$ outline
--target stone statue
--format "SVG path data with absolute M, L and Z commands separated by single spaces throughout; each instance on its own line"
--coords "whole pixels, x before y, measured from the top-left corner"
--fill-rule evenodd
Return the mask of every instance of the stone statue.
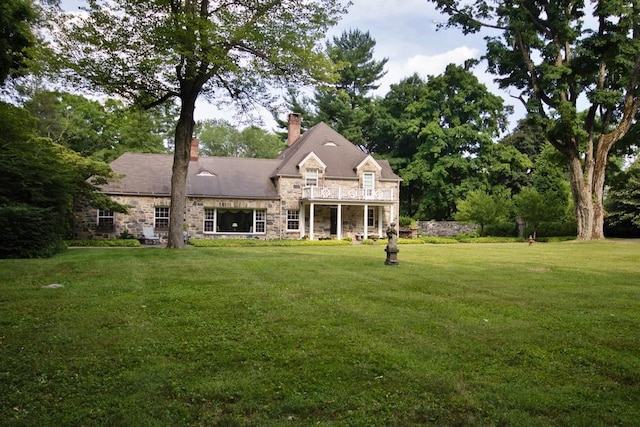
M 395 223 L 392 222 L 389 226 L 386 231 L 388 239 L 388 243 L 385 249 L 387 255 L 385 263 L 387 265 L 398 265 L 397 254 L 400 251 L 397 247 L 397 238 L 398 234 L 395 228 Z

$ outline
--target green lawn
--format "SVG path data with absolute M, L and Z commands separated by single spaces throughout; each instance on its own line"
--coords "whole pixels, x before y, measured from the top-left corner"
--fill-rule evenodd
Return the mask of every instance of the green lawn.
M 399 266 L 384 266 L 384 246 L 197 248 L 174 251 L 156 248 L 73 249 L 47 260 L 0 260 L 0 426 L 108 425 L 119 426 L 216 425 L 278 426 L 283 425 L 490 425 L 635 426 L 640 418 L 640 241 L 609 241 L 592 243 L 413 245 L 400 245 Z M 65 286 L 59 289 L 40 288 L 54 282 Z

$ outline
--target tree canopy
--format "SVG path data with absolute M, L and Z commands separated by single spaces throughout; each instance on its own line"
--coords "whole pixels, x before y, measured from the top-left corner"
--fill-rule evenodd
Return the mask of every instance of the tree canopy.
M 274 158 L 286 147 L 286 143 L 278 136 L 268 132 L 256 126 L 252 126 L 239 130 L 232 126 L 228 121 L 222 120 L 207 120 L 196 123 L 196 133 L 200 142 L 200 154 L 212 156 L 231 157 L 262 158 Z
M 534 113 L 540 117 L 548 141 L 563 154 L 569 167 L 571 187 L 578 224 L 578 238 L 583 240 L 603 238 L 604 211 L 603 196 L 608 155 L 613 146 L 621 140 L 630 128 L 640 107 L 640 3 L 602 0 L 587 4 L 582 0 L 563 0 L 551 2 L 531 0 L 509 0 L 501 2 L 482 0 L 471 3 L 461 0 L 431 0 L 449 19 L 444 25 L 458 27 L 466 34 L 488 30 L 486 58 L 489 71 L 495 75 L 500 87 L 519 90 L 518 98 Z M 579 114 L 582 108 L 587 114 Z
M 180 113 L 175 132 L 168 247 L 183 247 L 182 224 L 185 207 L 186 179 L 191 139 L 193 134 L 195 102 L 200 97 L 219 101 L 232 100 L 243 106 L 253 102 L 268 103 L 271 99 L 270 87 L 289 87 L 293 84 L 328 78 L 332 67 L 325 55 L 316 46 L 326 31 L 346 9 L 338 0 L 297 1 L 243 0 L 222 1 L 204 0 L 165 1 L 128 0 L 123 2 L 91 1 L 87 10 L 88 15 L 80 19 L 72 17 L 59 24 L 61 30 L 56 41 L 61 58 L 81 81 L 110 94 L 117 94 L 144 106 L 155 106 L 174 98 L 180 100 Z
M 464 198 L 468 191 L 503 186 L 514 176 L 531 166 L 528 158 L 514 148 L 495 143 L 494 140 L 506 126 L 507 109 L 501 98 L 490 93 L 471 72 L 462 67 L 450 64 L 442 75 L 429 77 L 426 81 L 417 75 L 413 75 L 392 86 L 388 94 L 378 102 L 377 119 L 373 131 L 372 146 L 376 153 L 387 156 L 403 178 L 401 208 L 403 215 L 440 220 L 451 219 L 456 211 L 457 201 Z

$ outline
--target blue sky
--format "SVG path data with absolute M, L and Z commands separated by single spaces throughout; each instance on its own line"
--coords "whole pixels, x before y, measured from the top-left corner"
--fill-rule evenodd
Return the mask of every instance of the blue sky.
M 356 29 L 369 32 L 372 38 L 376 40 L 375 56 L 377 59 L 388 58 L 387 73 L 375 95 L 384 96 L 391 85 L 416 72 L 423 77 L 441 74 L 449 63 L 462 64 L 469 58 L 480 58 L 484 51 L 485 45 L 481 35 L 464 36 L 458 29 L 436 30 L 436 24 L 444 21 L 445 17 L 438 13 L 432 3 L 425 0 L 352 0 L 352 5 L 336 27 L 327 32 L 329 37 L 338 36 L 345 30 Z M 511 118 L 512 126 L 523 113 L 522 107 L 505 92 L 499 89 L 492 81 L 493 77 L 484 72 L 486 66 L 481 62 L 474 71 L 482 83 L 486 84 L 493 93 L 503 98 L 508 105 L 514 105 L 516 112 Z M 196 120 L 223 118 L 236 124 L 238 116 L 233 110 L 219 110 L 203 101 L 198 103 L 196 113 Z M 262 118 L 266 129 L 273 129 L 274 123 L 269 114 L 259 109 L 253 114 Z M 62 0 L 63 7 L 67 10 L 73 10 L 85 2 L 78 0 Z

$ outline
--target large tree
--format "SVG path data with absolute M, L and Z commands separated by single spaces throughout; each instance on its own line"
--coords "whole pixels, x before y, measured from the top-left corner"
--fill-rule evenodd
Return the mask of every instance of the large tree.
M 370 142 L 367 132 L 372 116 L 372 103 L 371 92 L 379 87 L 379 80 L 387 73 L 383 70 L 389 59 L 376 60 L 373 58 L 376 42 L 369 33 L 357 29 L 346 31 L 326 43 L 326 52 L 337 70 L 337 78 L 330 84 L 321 84 L 316 86 L 312 97 L 301 96 L 295 92 L 290 92 L 289 103 L 289 110 L 303 115 L 305 126 L 310 127 L 320 122 L 324 122 L 331 126 L 352 142 L 368 148 Z M 286 126 L 286 122 L 280 121 L 280 126 Z
M 155 106 L 176 98 L 180 103 L 180 114 L 175 130 L 168 248 L 183 247 L 182 227 L 186 203 L 186 181 L 194 123 L 194 110 L 198 97 L 214 100 L 226 96 L 244 105 L 254 102 L 267 102 L 272 97 L 269 87 L 285 87 L 296 82 L 308 82 L 325 77 L 330 65 L 323 53 L 316 49 L 316 43 L 345 10 L 339 0 L 130 0 L 119 2 L 91 0 L 84 17 L 72 16 L 60 24 L 61 31 L 56 41 L 63 58 L 74 72 L 93 87 L 134 100 L 140 105 Z
M 372 147 L 376 153 L 387 155 L 403 179 L 401 214 L 420 218 L 442 220 L 451 219 L 456 210 L 456 203 L 472 190 L 504 188 L 517 175 L 531 165 L 528 159 L 514 148 L 505 146 L 494 142 L 506 125 L 506 109 L 501 98 L 490 93 L 468 69 L 450 64 L 442 75 L 429 77 L 426 81 L 417 75 L 410 76 L 392 87 L 384 99 L 378 102 L 380 118 L 376 122 Z
M 585 4 L 584 0 L 541 1 L 537 0 L 509 0 L 505 1 L 479 0 L 472 3 L 461 0 L 430 0 L 449 17 L 446 25 L 460 27 L 466 35 L 487 29 L 498 34 L 488 36 L 486 57 L 490 72 L 497 76 L 496 80 L 502 88 L 514 88 L 521 91 L 518 96 L 531 112 L 538 114 L 544 121 L 547 138 L 565 157 L 570 169 L 570 180 L 578 226 L 578 240 L 603 239 L 604 210 L 603 197 L 607 162 L 610 150 L 629 130 L 640 107 L 640 1 L 622 2 L 611 0 L 600 0 Z M 583 106 L 587 113 L 580 116 L 579 111 Z
M 3 0 L 0 4 L 0 87 L 10 77 L 17 77 L 23 75 L 28 69 L 28 62 L 31 58 L 33 49 L 37 42 L 37 38 L 34 31 L 34 27 L 39 17 L 32 1 L 24 0 Z
M 256 126 L 250 126 L 240 130 L 237 129 L 227 121 L 223 120 L 205 120 L 196 123 L 197 134 L 200 141 L 200 153 L 205 155 L 227 157 L 262 158 L 275 158 L 286 146 L 285 141 L 277 135 L 268 132 Z
M 176 115 L 172 105 L 168 104 L 149 109 L 142 109 L 126 105 L 120 100 L 108 99 L 103 102 L 88 99 L 81 95 L 55 91 L 35 90 L 30 93 L 30 99 L 23 104 L 38 120 L 37 129 L 40 136 L 48 138 L 75 151 L 83 156 L 106 162 L 110 162 L 125 152 L 140 152 L 157 153 L 166 152 L 165 145 L 168 135 L 174 130 Z

